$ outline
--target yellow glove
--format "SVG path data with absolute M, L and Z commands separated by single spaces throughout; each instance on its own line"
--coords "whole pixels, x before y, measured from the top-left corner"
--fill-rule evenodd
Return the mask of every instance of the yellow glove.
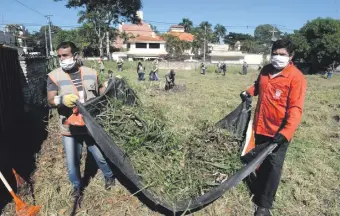
M 67 107 L 72 108 L 77 100 L 79 100 L 79 97 L 77 95 L 73 94 L 67 94 L 69 95 L 65 95 L 63 96 L 63 100 L 62 100 L 64 105 Z

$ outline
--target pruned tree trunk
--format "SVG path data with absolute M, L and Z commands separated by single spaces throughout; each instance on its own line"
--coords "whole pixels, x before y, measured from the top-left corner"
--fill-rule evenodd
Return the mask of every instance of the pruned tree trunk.
M 110 44 L 109 31 L 107 31 L 106 34 L 106 52 L 108 57 L 108 61 L 109 60 L 113 59 L 111 58 L 110 49 Z
M 101 38 L 99 38 L 99 45 L 100 57 L 103 57 L 104 53 L 103 46 L 103 39 Z

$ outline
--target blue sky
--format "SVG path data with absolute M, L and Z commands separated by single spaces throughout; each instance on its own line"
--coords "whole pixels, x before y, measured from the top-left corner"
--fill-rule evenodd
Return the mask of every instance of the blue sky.
M 214 25 L 218 23 L 227 26 L 227 31 L 253 34 L 254 26 L 261 24 L 275 24 L 279 27 L 283 31 L 291 32 L 294 29 L 298 29 L 304 25 L 307 21 L 319 17 L 327 17 L 340 18 L 340 0 L 285 0 L 281 1 L 269 0 L 239 0 L 235 1 L 225 0 L 144 0 L 143 5 L 144 19 L 150 23 L 157 26 L 161 33 L 168 30 L 170 23 L 179 23 L 183 17 L 191 19 L 196 26 L 202 21 L 208 21 Z M 27 8 L 20 4 L 15 0 L 0 0 L 0 23 L 24 23 L 30 31 L 39 30 L 41 24 L 45 24 L 46 20 L 42 15 Z M 18 0 L 43 14 L 53 14 L 52 21 L 55 25 L 64 26 L 77 26 L 77 14 L 78 10 L 73 9 L 69 9 L 64 6 L 67 1 L 57 2 L 57 3 L 52 0 Z

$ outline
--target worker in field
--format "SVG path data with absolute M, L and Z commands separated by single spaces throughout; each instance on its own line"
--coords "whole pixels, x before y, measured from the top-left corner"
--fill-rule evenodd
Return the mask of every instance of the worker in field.
M 105 69 L 104 62 L 103 64 L 103 59 L 101 56 L 98 61 L 100 68 L 100 73 L 103 73 Z
M 334 62 L 332 65 L 327 68 L 327 73 L 326 71 L 327 79 L 331 79 L 333 75 L 334 67 Z
M 101 170 L 104 176 L 105 182 L 104 187 L 109 190 L 115 183 L 115 181 L 113 173 L 102 153 L 98 147 L 94 139 L 89 135 L 85 126 L 75 126 L 68 124 L 67 120 L 72 114 L 72 109 L 75 105 L 76 100 L 83 103 L 98 96 L 104 92 L 105 88 L 98 82 L 98 75 L 96 71 L 90 68 L 83 66 L 79 66 L 77 63 L 78 54 L 75 44 L 71 42 L 62 42 L 57 48 L 60 67 L 48 74 L 47 85 L 47 94 L 48 102 L 51 107 L 57 108 L 59 115 L 59 125 L 65 152 L 66 154 L 66 161 L 69 178 L 74 188 L 72 195 L 79 198 L 82 194 L 82 189 L 80 169 L 80 162 L 83 143 L 85 142 L 88 150 L 93 156 L 98 166 Z
M 248 65 L 246 61 L 244 61 L 243 64 L 242 69 L 242 73 L 243 75 L 247 75 L 248 67 Z
M 226 63 L 224 61 L 221 65 L 221 69 L 222 69 L 224 77 L 226 75 L 227 67 Z
M 158 59 L 155 59 L 152 63 L 153 67 L 151 73 L 149 74 L 150 76 L 150 80 L 154 81 L 158 81 L 159 80 L 158 73 Z
M 296 129 L 300 122 L 303 110 L 306 90 L 306 80 L 302 73 L 291 61 L 294 53 L 293 48 L 293 44 L 288 40 L 277 40 L 272 47 L 271 64 L 264 66 L 261 71 L 254 85 L 247 90 L 241 93 L 241 98 L 245 101 L 247 97 L 258 96 L 258 101 L 256 109 L 253 127 L 255 134 L 255 144 L 258 145 L 265 143 L 277 143 L 278 147 L 267 157 L 256 172 L 256 181 L 253 188 L 255 188 L 253 201 L 258 206 L 254 216 L 267 216 L 271 215 L 269 209 L 272 207 L 276 192 L 280 183 L 281 173 L 287 149 Z
M 205 75 L 206 73 L 206 68 L 204 62 L 202 62 L 200 66 L 202 71 L 201 74 Z
M 165 76 L 166 81 L 165 88 L 166 91 L 172 89 L 175 85 L 175 74 L 176 74 L 174 70 L 172 69 L 167 73 L 166 72 Z
M 123 67 L 123 61 L 120 57 L 117 62 L 118 72 L 121 72 Z
M 221 62 L 218 62 L 217 69 L 218 67 L 218 73 L 221 73 L 222 69 L 222 65 Z
M 145 72 L 145 66 L 144 68 L 141 62 L 138 62 L 137 69 L 138 79 L 139 81 L 143 81 L 145 80 L 144 76 L 145 74 L 144 70 Z

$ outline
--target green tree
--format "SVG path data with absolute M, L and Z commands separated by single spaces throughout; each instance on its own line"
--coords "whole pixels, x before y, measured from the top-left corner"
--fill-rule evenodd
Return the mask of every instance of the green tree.
M 97 37 L 100 54 L 102 57 L 104 53 L 104 41 L 106 37 L 107 53 L 108 57 L 111 57 L 109 50 L 110 42 L 110 35 L 113 35 L 115 31 L 112 30 L 112 26 L 116 26 L 118 23 L 130 21 L 135 23 L 140 21 L 136 13 L 142 6 L 141 1 L 139 0 L 78 0 L 67 0 L 66 7 L 71 8 L 80 8 L 84 9 L 79 13 L 79 18 L 78 22 L 91 24 Z M 54 0 L 57 1 L 63 1 L 61 0 Z
M 334 63 L 335 67 L 340 66 L 340 21 L 336 19 L 330 18 L 318 18 L 308 22 L 301 29 L 290 36 L 295 46 L 296 58 L 304 59 L 306 61 L 310 61 L 313 65 L 313 72 L 316 72 L 321 69 L 325 69 L 330 66 Z
M 64 41 L 72 41 L 76 45 L 79 50 L 80 55 L 84 55 L 84 52 L 89 49 L 94 49 L 97 44 L 96 43 L 94 32 L 92 26 L 88 24 L 85 24 L 79 28 L 70 30 L 62 30 L 58 32 L 58 33 L 54 35 L 54 47 L 55 47 L 59 44 Z
M 192 44 L 193 53 L 197 56 L 195 57 L 201 57 L 202 53 L 203 55 L 204 47 L 204 42 L 206 45 L 206 53 L 207 55 L 209 51 L 208 46 L 208 44 L 213 42 L 216 41 L 216 38 L 213 33 L 212 26 L 213 25 L 206 21 L 203 22 L 201 22 L 199 26 L 191 29 L 193 30 L 191 32 L 195 37 L 195 39 Z
M 187 41 L 183 41 L 178 38 L 178 37 L 168 34 L 164 34 L 163 37 L 165 38 L 166 42 L 166 49 L 168 53 L 171 58 L 177 58 L 177 59 L 181 57 L 185 54 L 185 51 L 190 49 L 191 47 L 191 43 Z
M 159 34 L 160 33 L 157 28 L 157 26 L 150 24 L 151 29 L 157 34 Z
M 187 32 L 191 32 L 191 31 L 193 27 L 193 23 L 190 19 L 186 18 L 184 18 L 181 20 L 183 21 L 178 24 L 181 25 L 184 27 L 186 33 Z
M 46 51 L 46 42 L 49 50 L 50 39 L 49 38 L 49 29 L 48 25 L 44 25 L 46 26 L 42 26 L 38 32 L 33 32 L 33 33 L 28 35 L 28 42 L 27 46 L 32 47 L 33 47 L 33 51 L 38 52 L 39 52 L 43 55 L 45 55 Z M 59 27 L 54 25 L 51 25 L 52 39 L 53 42 L 52 43 L 54 47 L 54 49 L 57 45 L 54 41 L 55 38 L 54 38 L 56 34 L 63 30 Z M 46 31 L 46 39 L 45 36 L 45 29 Z
M 226 34 L 227 30 L 228 29 L 224 28 L 226 27 L 220 24 L 217 24 L 214 28 L 214 35 L 215 41 L 213 42 L 216 42 L 221 43 L 223 40 Z
M 233 32 L 229 32 L 229 34 L 224 37 L 224 41 L 225 43 L 233 45 L 238 41 L 243 42 L 241 41 L 250 40 L 255 40 L 255 39 L 252 35 L 248 34 L 238 33 Z
M 254 32 L 254 36 L 256 40 L 260 43 L 270 45 L 272 42 L 273 32 L 272 34 L 273 29 L 278 32 L 274 33 L 274 34 L 277 39 L 280 38 L 280 37 L 282 33 L 281 31 L 269 24 L 263 24 L 265 25 L 261 25 L 257 26 Z

